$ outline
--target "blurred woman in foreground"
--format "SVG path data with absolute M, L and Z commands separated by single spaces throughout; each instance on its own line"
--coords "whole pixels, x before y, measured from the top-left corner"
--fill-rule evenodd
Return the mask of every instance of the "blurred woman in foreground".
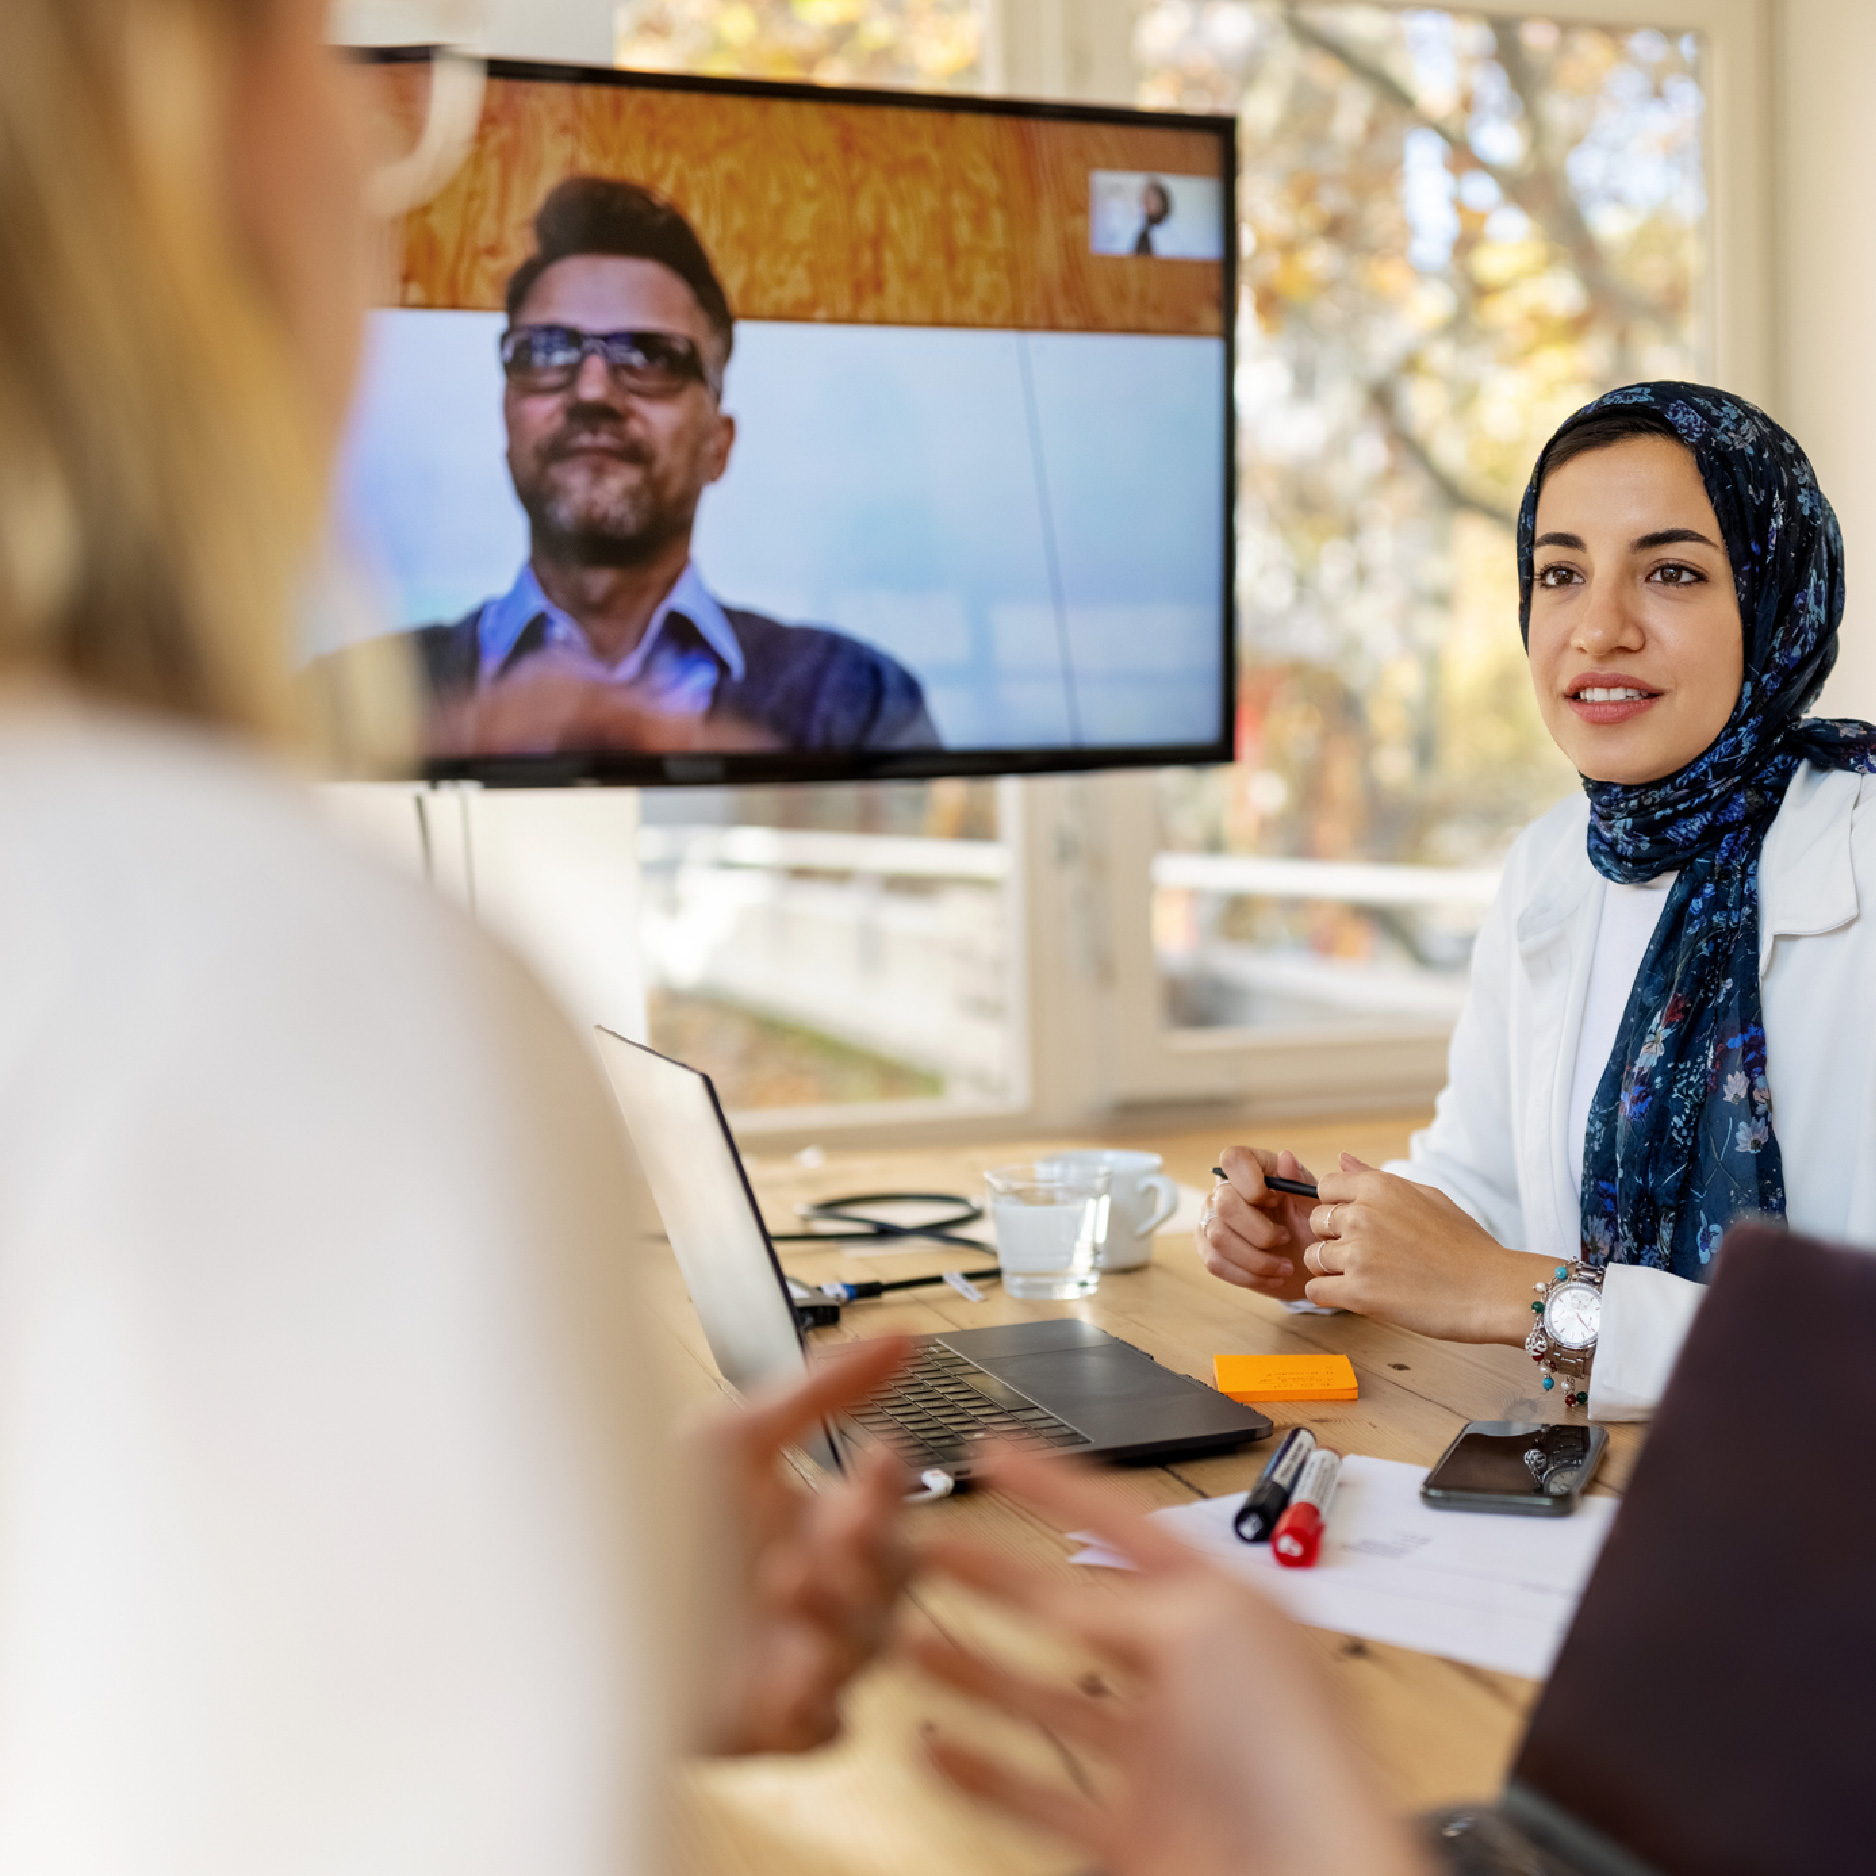
M 0 1520 L 0 1869 L 40 1872 L 626 1872 L 660 1867 L 657 1816 L 667 1734 L 713 1750 L 798 1749 L 832 1736 L 842 1684 L 873 1652 L 904 1574 L 890 1465 L 809 1498 L 778 1483 L 776 1457 L 792 1436 L 882 1382 L 901 1350 L 880 1344 L 711 1435 L 719 1510 L 710 1552 L 658 1465 L 666 1424 L 632 1326 L 641 1205 L 587 1055 L 521 970 L 440 901 L 340 846 L 275 755 L 290 739 L 288 632 L 356 362 L 368 265 L 361 142 L 317 0 L 9 0 L 0 13 Z M 1110 1747 L 1151 1739 L 1172 1782 L 1124 1788 L 1103 1818 L 1054 1821 L 1106 1844 L 1116 1873 L 1167 1867 L 1150 1806 L 1187 1808 L 1185 1872 L 1395 1867 L 1399 1845 L 1360 1793 L 1293 1644 L 1242 1590 L 1152 1552 L 1129 1647 L 1144 1694 L 1107 1722 Z M 1229 1620 L 1267 1699 L 1296 1693 L 1285 1736 L 1253 1741 L 1239 1725 L 1244 1681 L 1192 1675 L 1191 1611 Z
M 0 1869 L 38 1871 L 615 1871 L 653 1864 L 667 1650 L 689 1575 L 666 1570 L 667 1533 L 685 1511 L 658 1469 L 665 1419 L 633 1333 L 632 1265 L 645 1240 L 613 1113 L 578 1042 L 519 968 L 436 898 L 341 847 L 285 767 L 289 618 L 316 536 L 359 343 L 368 255 L 359 117 L 313 0 L 7 0 L 0 21 Z M 830 1736 L 841 1682 L 876 1644 L 903 1575 L 890 1467 L 814 1499 L 775 1486 L 782 1443 L 894 1365 L 887 1347 L 715 1433 L 716 1471 L 736 1522 L 708 1591 L 717 1658 L 689 1672 L 686 1737 L 722 1749 L 800 1748 Z

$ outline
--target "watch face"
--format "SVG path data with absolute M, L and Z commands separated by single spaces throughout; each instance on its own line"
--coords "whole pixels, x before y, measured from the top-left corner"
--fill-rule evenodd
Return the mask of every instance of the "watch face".
M 1561 1286 L 1550 1295 L 1544 1311 L 1544 1325 L 1550 1336 L 1560 1347 L 1572 1350 L 1588 1349 L 1597 1342 L 1600 1324 L 1601 1293 L 1594 1285 L 1572 1281 Z

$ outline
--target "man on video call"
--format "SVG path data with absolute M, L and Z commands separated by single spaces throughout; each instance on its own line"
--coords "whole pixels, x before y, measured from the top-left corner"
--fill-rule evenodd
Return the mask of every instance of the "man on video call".
M 696 232 L 670 202 L 632 183 L 578 176 L 555 187 L 535 217 L 536 251 L 510 279 L 502 353 L 508 470 L 530 525 L 530 554 L 511 588 L 458 620 L 410 633 L 419 657 L 433 754 L 490 754 L 602 749 L 650 751 L 897 750 L 939 745 L 918 679 L 890 656 L 840 632 L 785 623 L 717 601 L 690 556 L 699 498 L 727 470 L 737 427 L 720 403 L 734 332 L 728 301 Z

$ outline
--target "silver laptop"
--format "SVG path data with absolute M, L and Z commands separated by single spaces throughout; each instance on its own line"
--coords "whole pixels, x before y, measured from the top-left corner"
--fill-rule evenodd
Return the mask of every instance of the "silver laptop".
M 1115 1461 L 1154 1461 L 1230 1450 L 1269 1435 L 1269 1418 L 1161 1365 L 1127 1342 L 1072 1317 L 954 1332 L 919 1340 L 912 1363 L 891 1390 L 835 1426 L 813 1457 L 836 1466 L 843 1443 L 892 1444 L 919 1473 L 937 1469 L 960 1483 L 970 1476 L 972 1446 L 986 1437 L 1014 1436 Z M 744 1391 L 802 1372 L 805 1354 L 793 1302 L 709 1077 L 601 1028 L 598 1045 L 658 1211 L 718 1367 L 732 1386 Z
M 1869 1360 L 1876 1345 L 1876 1253 L 1833 1247 L 1761 1225 L 1731 1231 L 1606 1543 L 1496 1806 L 1442 1812 L 1428 1823 L 1445 1868 L 1477 1876 L 1753 1876 L 1876 1868 L 1871 1793 L 1876 1786 L 1876 1501 L 1860 1470 L 1866 1439 L 1876 1440 Z

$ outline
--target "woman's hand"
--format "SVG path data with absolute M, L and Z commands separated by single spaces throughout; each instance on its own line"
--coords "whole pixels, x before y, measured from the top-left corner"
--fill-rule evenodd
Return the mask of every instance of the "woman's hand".
M 1089 1529 L 1135 1564 L 1133 1573 L 1065 1586 L 1060 1575 L 980 1546 L 941 1542 L 928 1552 L 927 1563 L 1013 1613 L 1026 1625 L 1095 1653 L 1103 1671 L 1052 1684 L 936 1638 L 915 1645 L 918 1663 L 935 1678 L 1005 1714 L 1030 1719 L 1100 1761 L 1091 1779 L 1044 1784 L 957 1740 L 935 1736 L 929 1748 L 938 1768 L 969 1793 L 1066 1840 L 1108 1876 L 1417 1876 L 1425 1869 L 1400 1825 L 1378 1803 L 1341 1730 L 1326 1689 L 1291 1625 L 1250 1589 L 1129 1510 L 1111 1487 L 1069 1461 L 1005 1453 L 986 1465 L 987 1477 L 1064 1529 Z
M 1209 1272 L 1227 1282 L 1282 1300 L 1301 1299 L 1310 1274 L 1302 1265 L 1302 1253 L 1314 1237 L 1309 1225 L 1312 1201 L 1271 1191 L 1265 1183 L 1266 1173 L 1308 1182 L 1314 1179 L 1292 1153 L 1233 1145 L 1224 1149 L 1219 1162 L 1228 1179 L 1207 1197 L 1197 1231 L 1197 1248 Z
M 1302 1258 L 1311 1276 L 1305 1292 L 1310 1301 L 1356 1311 L 1435 1338 L 1464 1342 L 1523 1344 L 1533 1321 L 1534 1286 L 1554 1275 L 1554 1260 L 1504 1248 L 1453 1201 L 1437 1189 L 1370 1167 L 1350 1153 L 1341 1155 L 1341 1170 L 1318 1182 L 1320 1203 L 1310 1211 L 1309 1229 L 1313 1237 Z
M 809 1750 L 833 1739 L 840 1729 L 839 1700 L 846 1685 L 882 1646 L 912 1562 L 900 1528 L 906 1471 L 889 1451 L 875 1447 L 843 1478 L 810 1492 L 781 1462 L 784 1448 L 797 1444 L 825 1420 L 876 1393 L 905 1362 L 908 1343 L 896 1337 L 867 1340 L 832 1354 L 801 1381 L 714 1420 L 703 1432 L 704 1460 L 720 1480 L 728 1527 L 720 1540 L 737 1565 L 729 1609 L 708 1612 L 715 1625 L 720 1684 L 709 1689 L 704 1749 L 726 1754 Z

